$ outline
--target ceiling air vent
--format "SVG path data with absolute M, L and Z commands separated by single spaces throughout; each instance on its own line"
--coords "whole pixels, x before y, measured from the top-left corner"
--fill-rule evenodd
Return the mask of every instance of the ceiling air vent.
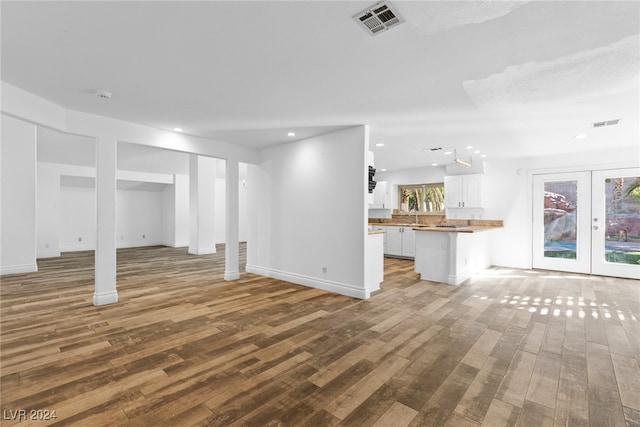
M 405 20 L 402 18 L 388 1 L 383 1 L 362 11 L 354 16 L 353 17 L 366 32 L 372 35 L 375 35 L 398 25 Z
M 608 126 L 617 125 L 621 119 L 613 119 L 615 120 L 611 120 L 599 122 L 594 122 L 593 125 L 594 128 Z

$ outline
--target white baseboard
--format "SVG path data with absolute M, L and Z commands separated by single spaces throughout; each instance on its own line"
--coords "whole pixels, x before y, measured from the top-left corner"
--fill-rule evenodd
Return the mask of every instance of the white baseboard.
M 159 241 L 154 241 L 143 240 L 139 241 L 121 241 L 117 242 L 117 247 L 118 249 L 123 248 L 133 248 L 137 247 L 156 246 L 161 246 L 164 244 L 163 243 Z
M 95 246 L 91 245 L 81 245 L 75 246 L 61 246 L 60 248 L 60 252 L 73 252 L 86 251 L 90 251 L 95 250 Z
M 358 288 L 347 284 L 310 277 L 293 273 L 276 270 L 247 264 L 245 268 L 247 272 L 277 279 L 301 285 L 324 290 L 359 299 L 368 299 L 370 296 L 370 290 L 362 288 Z
M 189 248 L 188 253 L 194 255 L 203 255 L 212 254 L 216 253 L 216 247 L 214 246 L 215 247 L 210 247 L 198 248 L 195 250 L 193 250 Z
M 240 278 L 240 274 L 238 270 L 235 271 L 231 272 L 229 272 L 225 271 L 224 276 L 224 280 L 227 281 L 232 281 L 237 280 Z
M 118 299 L 118 295 L 116 290 L 107 292 L 101 293 L 94 292 L 93 299 L 93 304 L 96 306 L 117 303 Z
M 40 251 L 42 252 L 37 252 L 36 257 L 37 259 L 44 258 L 49 258 L 60 257 L 61 255 L 62 254 L 58 251 Z
M 13 274 L 25 273 L 38 272 L 37 264 L 24 264 L 20 265 L 4 266 L 0 267 L 0 275 Z

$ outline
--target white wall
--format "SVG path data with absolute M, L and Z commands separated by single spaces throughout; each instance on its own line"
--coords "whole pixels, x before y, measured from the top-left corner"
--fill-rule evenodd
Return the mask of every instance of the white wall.
M 246 242 L 248 238 L 248 228 L 249 214 L 248 201 L 247 164 L 240 162 L 239 169 L 240 180 L 239 185 L 239 242 Z M 216 196 L 215 215 L 215 236 L 217 244 L 225 242 L 226 230 L 226 179 L 217 178 L 215 192 Z M 256 214 L 260 214 L 259 210 Z
M 2 234 L 0 250 L 0 274 L 6 274 L 37 271 L 36 260 L 36 127 L 32 124 L 21 121 L 2 114 L 1 123 L 2 127 L 0 149 L 1 166 L 0 175 L 1 180 L 0 223 Z
M 173 175 L 174 185 L 166 185 L 163 194 L 163 245 L 174 247 L 183 247 L 188 246 L 189 242 L 189 177 L 186 175 L 179 175 Z
M 37 200 L 37 258 L 60 256 L 60 252 L 95 249 L 95 226 L 90 222 L 95 221 L 95 197 L 94 186 L 95 168 L 43 162 L 37 162 L 38 183 Z M 166 176 L 158 173 L 141 173 L 129 171 L 118 171 L 119 178 L 145 181 L 155 185 L 165 184 L 161 190 L 148 191 L 118 190 L 117 233 L 117 247 L 147 246 L 159 244 L 174 247 L 184 247 L 189 245 L 189 177 L 185 175 Z M 216 178 L 216 202 L 215 207 L 216 243 L 225 243 L 225 179 Z M 246 164 L 241 164 L 241 176 L 245 182 L 239 182 L 240 210 L 240 241 L 247 241 L 248 211 L 247 207 Z M 138 212 L 148 212 L 157 207 L 158 211 L 149 216 L 141 224 Z M 161 236 L 157 236 L 158 224 L 160 220 Z M 127 210 L 133 216 L 125 217 Z
M 162 245 L 163 218 L 162 213 L 163 193 L 158 191 L 118 190 L 117 195 L 117 234 L 118 238 L 117 243 L 118 247 L 134 247 Z
M 94 250 L 96 241 L 96 215 L 95 184 L 91 178 L 89 186 L 73 185 L 60 185 L 60 204 L 61 208 L 60 217 L 60 248 L 61 252 L 79 251 L 86 250 Z
M 249 208 L 257 212 L 250 224 L 248 240 L 247 271 L 363 298 L 367 297 L 364 283 L 368 172 L 367 167 L 367 129 L 362 125 L 297 142 L 280 145 L 263 150 L 260 163 L 256 166 L 249 165 L 248 194 Z
M 60 175 L 58 169 L 54 164 L 38 162 L 37 169 L 37 258 L 55 257 L 60 256 L 60 210 L 61 212 Z
M 38 162 L 37 167 L 38 180 L 37 227 L 37 241 L 38 257 L 59 256 L 60 252 L 95 249 L 96 235 L 95 168 L 91 167 Z M 169 175 L 118 171 L 119 183 L 117 207 L 117 247 L 145 246 L 163 244 L 166 238 L 165 219 L 168 207 L 164 205 L 166 193 L 175 193 L 173 181 L 177 182 L 180 189 L 172 198 L 170 202 L 173 206 L 170 212 L 176 222 L 170 229 L 174 236 L 169 238 L 170 242 L 182 241 L 184 247 L 187 243 L 188 237 L 188 177 L 184 176 L 180 180 Z
M 504 228 L 491 232 L 492 261 L 494 265 L 518 268 L 531 268 L 532 261 L 532 174 L 544 173 L 597 170 L 626 167 L 640 167 L 640 145 L 632 148 L 579 153 L 568 155 L 558 155 L 551 157 L 530 158 L 488 162 L 484 182 L 486 199 L 484 219 L 504 219 Z
M 117 248 L 162 245 L 163 227 L 163 191 L 125 190 L 117 190 Z M 96 232 L 95 188 L 92 181 L 89 186 L 77 185 L 61 185 L 60 189 L 61 201 L 60 247 L 62 252 L 86 250 L 95 250 Z

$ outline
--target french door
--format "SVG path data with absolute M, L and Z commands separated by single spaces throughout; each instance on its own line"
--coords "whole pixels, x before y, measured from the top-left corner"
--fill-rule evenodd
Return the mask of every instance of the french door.
M 640 279 L 640 168 L 534 175 L 533 226 L 533 267 L 546 269 Z

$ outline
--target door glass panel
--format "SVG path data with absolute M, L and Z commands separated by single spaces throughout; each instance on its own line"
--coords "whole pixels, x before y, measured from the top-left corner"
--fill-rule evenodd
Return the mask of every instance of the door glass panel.
M 577 198 L 578 190 L 578 182 L 574 180 L 569 181 L 548 181 L 544 183 L 544 257 L 551 258 L 577 259 L 577 210 L 578 202 Z
M 604 182 L 606 211 L 605 216 L 605 261 L 613 263 L 640 264 L 640 177 L 622 177 L 620 178 L 606 178 Z

